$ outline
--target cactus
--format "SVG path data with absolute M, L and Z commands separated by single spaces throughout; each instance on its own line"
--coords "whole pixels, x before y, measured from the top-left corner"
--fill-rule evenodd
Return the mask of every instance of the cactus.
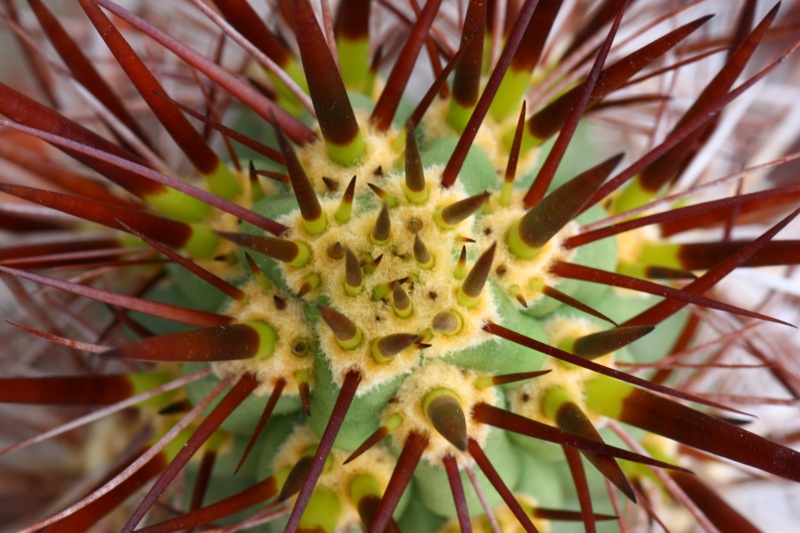
M 715 343 L 740 342 L 794 395 L 798 378 L 743 334 L 761 323 L 790 324 L 762 310 L 734 305 L 714 288 L 734 271 L 751 266 L 796 265 L 799 243 L 776 236 L 798 215 L 796 184 L 705 198 L 698 183 L 678 188 L 699 152 L 720 127 L 719 113 L 789 57 L 797 43 L 767 50 L 758 72 L 745 69 L 771 33 L 778 5 L 757 20 L 755 2 L 746 1 L 722 46 L 698 34 L 711 17 L 666 13 L 672 27 L 620 47 L 621 28 L 650 29 L 655 8 L 608 0 L 586 13 L 566 13 L 560 0 L 459 3 L 458 14 L 442 12 L 441 0 L 412 5 L 342 0 L 332 17 L 327 1 L 319 14 L 308 0 L 282 0 L 266 18 L 245 0 L 158 7 L 165 11 L 202 18 L 210 40 L 220 40 L 213 60 L 198 37 L 105 0 L 81 0 L 76 20 L 93 28 L 130 84 L 114 88 L 63 21 L 42 2 L 30 0 L 30 12 L 7 2 L 3 19 L 30 54 L 30 66 L 53 99 L 49 104 L 0 82 L 0 120 L 8 135 L 0 154 L 37 180 L 0 182 L 0 192 L 42 208 L 9 212 L 0 222 L 14 235 L 41 234 L 38 244 L 10 244 L 0 251 L 0 272 L 32 311 L 24 324 L 10 322 L 19 339 L 45 338 L 48 351 L 70 353 L 83 373 L 46 369 L 49 375 L 0 377 L 0 401 L 12 404 L 102 406 L 126 444 L 93 485 L 25 530 L 83 531 L 102 523 L 113 529 L 166 532 L 226 524 L 234 529 L 262 525 L 269 531 L 560 531 L 569 520 L 592 532 L 635 515 L 675 524 L 688 512 L 702 528 L 756 530 L 756 526 L 713 490 L 702 474 L 719 457 L 791 481 L 800 481 L 800 452 L 742 428 L 744 413 L 709 391 L 686 386 L 692 374 L 672 365 L 700 350 L 697 332 L 718 331 Z M 635 89 L 654 75 L 679 75 L 720 50 L 725 56 L 668 134 L 654 134 L 651 148 L 610 155 L 584 124 L 597 114 L 639 110 L 658 126 L 669 98 Z M 175 156 L 142 124 L 131 103 L 134 91 L 177 149 Z M 226 41 L 235 41 L 253 64 L 248 81 L 220 58 Z M 72 83 L 97 118 L 79 120 L 55 89 Z M 406 87 L 424 61 L 424 47 L 436 75 L 418 95 Z M 5 449 L 4 454 L 60 434 L 101 415 L 92 414 Z M 744 219 L 768 222 L 754 238 L 730 237 Z M 695 243 L 672 237 L 696 229 L 709 231 Z M 84 167 L 65 173 L 58 149 Z M 178 57 L 157 65 L 147 46 Z M 104 446 L 105 435 L 91 431 L 86 447 Z M 118 413 L 125 408 L 136 424 L 123 429 Z M 25 293 L 29 282 L 62 291 Z M 216 136 L 226 141 L 227 158 L 210 142 Z M 375 38 L 378 18 L 394 24 Z M 722 220 L 725 238 L 709 235 Z M 102 316 L 83 302 L 104 303 Z M 720 361 L 711 358 L 699 368 L 707 372 Z M 48 40 L 61 62 L 39 45 Z M 443 29 L 455 21 L 457 40 Z

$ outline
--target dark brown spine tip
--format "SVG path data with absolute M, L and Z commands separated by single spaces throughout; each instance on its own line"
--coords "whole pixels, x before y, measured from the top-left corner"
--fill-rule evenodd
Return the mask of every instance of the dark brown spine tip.
M 374 108 L 370 121 L 378 131 L 387 131 L 390 127 L 401 98 L 412 72 L 416 66 L 418 57 L 440 5 L 442 0 L 428 0 L 412 29 L 400 54 L 386 82 L 384 90 Z
M 408 190 L 414 192 L 421 192 L 425 190 L 425 182 L 424 171 L 419 148 L 416 138 L 414 129 L 410 128 L 406 130 L 405 157 L 405 183 Z
M 229 232 L 215 231 L 214 233 L 223 238 L 234 243 L 282 262 L 290 263 L 296 259 L 300 252 L 299 246 L 294 242 L 274 237 L 235 233 Z
M 454 334 L 459 331 L 463 324 L 462 320 L 454 311 L 443 311 L 436 314 L 432 320 L 432 327 L 434 331 L 447 334 Z
M 433 259 L 427 247 L 421 239 L 418 234 L 416 234 L 413 246 L 413 251 L 416 262 L 420 265 L 429 265 Z
M 458 201 L 442 209 L 440 213 L 441 218 L 444 223 L 449 226 L 454 226 L 468 217 L 480 209 L 491 195 L 488 191 L 480 194 Z
M 520 235 L 523 241 L 531 247 L 538 248 L 542 247 L 559 231 L 576 216 L 600 187 L 622 158 L 624 154 L 618 154 L 573 178 L 539 201 L 525 214 L 520 224 Z M 533 200 L 526 194 L 525 203 Z M 534 190 L 533 185 L 529 193 Z
M 395 333 L 379 338 L 374 344 L 374 348 L 380 356 L 386 359 L 391 359 L 406 349 L 419 342 L 420 338 L 418 335 L 406 333 Z
M 459 280 L 464 278 L 466 276 L 467 254 L 466 246 L 462 246 L 462 248 L 454 270 L 454 277 Z
M 523 36 L 519 47 L 511 62 L 510 70 L 514 72 L 525 72 L 532 73 L 539 61 L 546 41 L 561 7 L 563 0 L 540 0 L 533 14 L 534 23 L 528 25 Z
M 327 177 L 324 176 L 321 178 L 324 184 L 329 191 L 337 191 L 339 187 L 339 184 L 337 180 Z
M 511 148 L 509 152 L 509 156 L 504 176 L 504 183 L 513 183 L 516 175 L 517 166 L 521 147 L 525 124 L 525 119 L 527 111 L 527 102 L 523 100 L 521 107 L 517 125 Z
M 384 203 L 378 216 L 374 227 L 371 233 L 371 239 L 377 244 L 386 244 L 390 238 L 391 230 L 391 221 L 388 207 L 386 203 Z
M 358 328 L 351 320 L 341 313 L 330 308 L 322 306 L 317 306 L 321 317 L 330 328 L 338 340 L 344 342 L 351 340 L 358 335 Z
M 536 371 L 520 373 L 516 373 L 493 376 L 491 379 L 493 385 L 495 386 L 508 384 L 535 378 L 550 373 L 552 370 L 545 370 L 541 371 Z
M 496 249 L 496 243 L 495 243 L 480 256 L 467 276 L 462 286 L 462 291 L 468 296 L 474 298 L 479 297 L 489 276 Z
M 369 38 L 369 24 L 372 0 L 342 0 L 339 5 L 334 26 L 337 37 L 344 37 L 352 41 L 365 40 Z
M 363 274 L 359 260 L 349 247 L 345 247 L 345 282 L 346 286 L 355 289 L 359 289 L 362 287 L 363 279 Z
M 411 307 L 412 303 L 407 292 L 405 291 L 400 283 L 393 283 L 393 306 L 398 312 L 402 312 L 409 311 Z
M 462 34 L 460 46 L 467 47 L 455 68 L 452 89 L 452 98 L 466 109 L 474 106 L 477 102 L 479 95 L 483 56 L 484 37 L 486 25 L 486 0 L 471 0 L 468 6 Z
M 448 393 L 444 393 L 439 395 L 427 402 L 426 411 L 426 415 L 438 433 L 462 452 L 467 450 L 467 432 L 465 415 L 456 397 Z
M 254 328 L 245 324 L 233 324 L 231 325 L 210 327 L 149 337 L 127 344 L 103 353 L 104 356 L 119 357 L 137 360 L 160 362 L 168 361 L 181 362 L 205 362 L 253 358 L 259 351 L 263 343 L 259 332 Z
M 262 19 L 246 0 L 213 0 L 216 6 L 230 24 L 262 52 L 275 62 L 280 67 L 285 67 L 291 57 L 290 53 L 273 33 L 269 29 Z
M 556 423 L 558 427 L 566 431 L 597 442 L 603 442 L 602 437 L 586 415 L 575 403 L 568 401 L 563 403 L 556 412 Z M 631 486 L 616 460 L 611 457 L 584 451 L 585 457 L 611 482 L 616 486 L 633 502 L 637 501 Z
M 399 203 L 396 197 L 392 196 L 386 191 L 382 188 L 372 183 L 367 183 L 370 188 L 382 202 L 386 203 L 390 207 L 396 207 Z
M 342 79 L 325 37 L 319 25 L 309 0 L 292 0 L 291 5 L 297 35 L 303 35 L 297 41 L 310 93 L 324 139 L 337 146 L 347 146 L 359 136 L 359 128 Z
M 319 220 L 322 215 L 321 207 L 313 186 L 289 142 L 274 116 L 272 118 L 284 163 L 287 170 L 294 193 L 298 203 L 302 218 L 308 222 L 313 222 Z
M 305 480 L 312 463 L 312 457 L 304 456 L 297 462 L 291 470 L 278 496 L 278 501 L 282 502 L 299 492 Z
M 572 350 L 574 354 L 589 359 L 593 359 L 607 354 L 620 349 L 634 342 L 655 329 L 655 326 L 649 325 L 643 326 L 625 326 L 599 332 L 575 339 Z
M 618 326 L 619 324 L 604 314 L 568 295 L 548 285 L 544 285 L 541 293 L 564 304 L 589 314 L 614 325 L 614 326 Z
M 310 385 L 310 384 L 306 381 L 298 384 L 298 390 L 303 410 L 307 417 L 311 415 Z

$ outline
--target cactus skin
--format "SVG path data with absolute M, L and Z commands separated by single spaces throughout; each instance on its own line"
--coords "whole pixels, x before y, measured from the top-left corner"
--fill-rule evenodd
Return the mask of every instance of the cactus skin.
M 624 215 L 668 193 L 715 125 L 709 118 L 736 96 L 734 81 L 770 29 L 776 10 L 756 21 L 748 1 L 730 36 L 728 60 L 660 146 L 619 168 L 623 155 L 600 155 L 579 125 L 594 106 L 623 110 L 613 92 L 685 42 L 711 47 L 691 36 L 709 17 L 694 19 L 648 42 L 625 58 L 608 53 L 628 2 L 603 2 L 595 20 L 582 21 L 570 54 L 554 47 L 545 63 L 543 36 L 528 29 L 555 23 L 562 1 L 509 3 L 505 35 L 493 34 L 494 2 L 470 1 L 459 48 L 449 52 L 439 38 L 439 1 L 429 0 L 406 22 L 397 60 L 389 49 L 375 50 L 370 22 L 378 4 L 363 0 L 342 0 L 334 19 L 338 57 L 309 0 L 282 1 L 278 10 L 298 41 L 297 57 L 244 0 L 216 2 L 221 14 L 203 7 L 211 22 L 228 22 L 260 63 L 272 61 L 278 68 L 254 75 L 271 89 L 260 92 L 192 49 L 198 42 L 172 34 L 107 0 L 81 0 L 79 5 L 195 172 L 161 172 L 161 148 L 134 121 L 41 1 L 29 4 L 69 71 L 128 131 L 108 139 L 5 85 L 0 85 L 2 125 L 50 143 L 128 192 L 81 177 L 59 183 L 54 166 L 29 168 L 58 192 L 0 183 L 3 192 L 113 229 L 113 239 L 92 237 L 97 228 L 53 218 L 56 229 L 90 238 L 71 246 L 56 242 L 0 249 L 0 274 L 57 288 L 113 306 L 111 334 L 81 342 L 82 333 L 59 322 L 48 331 L 14 323 L 22 331 L 81 351 L 117 370 L 110 375 L 48 378 L 0 377 L 0 401 L 19 404 L 112 405 L 145 394 L 135 410 L 146 445 L 125 459 L 123 475 L 111 474 L 64 512 L 33 526 L 73 532 L 103 522 L 116 529 L 162 531 L 260 520 L 268 531 L 560 531 L 562 520 L 579 521 L 588 532 L 623 518 L 620 505 L 637 506 L 640 513 L 672 513 L 676 523 L 689 513 L 702 524 L 756 528 L 685 469 L 704 466 L 676 443 L 800 482 L 800 453 L 723 420 L 724 404 L 686 390 L 663 369 L 649 381 L 625 372 L 627 365 L 654 363 L 687 350 L 697 321 L 685 306 L 712 307 L 748 319 L 787 323 L 759 312 L 728 305 L 707 291 L 743 265 L 791 265 L 800 261 L 795 242 L 775 237 L 796 215 L 797 186 L 709 201 L 706 210 L 764 215 L 760 201 L 775 201 L 783 215 L 758 237 L 724 246 L 682 245 L 669 239 L 668 225 L 713 226 L 688 208 Z M 238 100 L 232 125 L 221 125 L 216 108 L 204 115 L 171 98 L 144 55 L 128 45 L 134 31 L 155 41 Z M 419 65 L 423 45 L 454 75 L 451 87 L 434 84 L 420 105 L 403 91 L 408 77 Z M 101 269 L 98 250 L 120 276 L 109 291 L 58 277 L 58 267 Z M 249 147 L 249 166 L 241 154 L 223 163 L 185 113 Z M 158 510 L 183 470 L 190 489 L 177 517 Z M 571 80 L 561 71 L 592 38 L 597 46 Z M 136 254 L 143 243 L 171 263 L 150 265 Z M 19 233 L 37 230 L 13 214 L 2 226 Z M 138 287 L 123 285 L 122 260 L 133 264 Z M 617 234 L 607 219 L 622 214 L 614 221 L 639 227 Z M 377 74 L 386 57 L 395 62 L 386 76 Z M 498 61 L 490 62 L 492 44 L 502 42 Z M 9 2 L 8 19 L 21 20 Z

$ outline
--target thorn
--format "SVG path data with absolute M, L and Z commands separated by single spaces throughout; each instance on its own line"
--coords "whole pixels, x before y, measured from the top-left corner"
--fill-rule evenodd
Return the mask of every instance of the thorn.
M 572 340 L 571 352 L 576 355 L 589 359 L 594 359 L 615 351 L 620 349 L 632 343 L 655 329 L 654 325 L 645 325 L 641 326 L 624 326 L 598 332 Z
M 427 270 L 432 268 L 435 262 L 433 257 L 424 243 L 417 233 L 415 236 L 413 247 L 413 251 L 416 263 L 422 268 Z
M 374 273 L 377 269 L 382 261 L 384 253 L 373 259 L 368 260 L 363 266 L 364 273 L 368 275 Z
M 363 337 L 361 330 L 349 319 L 345 316 L 337 311 L 320 305 L 318 307 L 321 317 L 330 328 L 334 334 L 339 344 L 344 350 L 353 350 L 361 344 Z
M 278 496 L 278 501 L 283 502 L 300 491 L 303 484 L 311 467 L 313 457 L 309 456 L 302 456 L 292 468 Z
M 454 274 L 455 279 L 460 280 L 464 279 L 466 275 L 467 271 L 467 253 L 466 246 L 462 246 L 462 249 L 453 274 Z
M 495 386 L 504 385 L 530 379 L 544 375 L 550 372 L 552 370 L 546 370 L 542 371 L 538 371 L 490 376 L 482 376 L 477 378 L 476 383 L 476 388 L 483 389 Z
M 452 391 L 445 389 L 438 389 L 427 394 L 423 402 L 423 409 L 427 417 L 439 434 L 461 451 L 467 451 L 467 438 L 466 419 L 458 398 Z
M 344 246 L 338 241 L 328 246 L 327 253 L 330 258 L 338 260 L 344 257 L 345 253 Z
M 517 294 L 515 298 L 523 307 L 523 308 L 527 308 L 528 306 L 527 302 L 523 295 L 521 294 Z
M 564 389 L 560 387 L 553 387 L 546 393 L 542 402 L 542 406 L 545 413 L 560 428 L 571 433 L 599 443 L 605 442 L 588 417 L 574 401 L 572 396 Z M 636 497 L 626 477 L 616 460 L 611 457 L 586 451 L 581 451 L 585 456 L 603 475 L 607 479 L 619 488 L 631 501 L 636 502 Z
M 402 416 L 398 414 L 394 414 L 388 419 L 374 432 L 344 461 L 345 465 L 354 460 L 365 452 L 402 424 Z
M 422 204 L 427 200 L 429 195 L 426 185 L 423 165 L 421 160 L 421 156 L 415 134 L 415 130 L 411 128 L 407 128 L 406 133 L 405 158 L 405 195 L 408 201 L 415 204 Z
M 616 326 L 620 325 L 605 315 L 574 298 L 548 285 L 543 285 L 541 290 L 543 294 L 564 304 L 584 312 L 590 315 L 610 323 Z
M 411 433 L 404 444 L 390 479 L 374 517 L 370 532 L 384 532 L 391 521 L 391 516 L 408 484 L 419 461 L 429 442 L 427 438 L 417 433 Z
M 366 154 L 366 146 L 362 136 L 338 67 L 331 53 L 330 48 L 318 23 L 313 9 L 309 0 L 292 0 L 291 9 L 297 34 L 304 36 L 297 41 L 310 95 L 316 112 L 329 157 L 341 166 L 348 166 L 356 163 Z
M 481 255 L 475 263 L 459 289 L 457 299 L 462 306 L 470 308 L 474 307 L 479 303 L 479 299 L 486 282 L 491 271 L 491 267 L 494 257 L 496 249 L 496 243 L 493 243 L 490 248 Z
M 402 279 L 377 284 L 374 288 L 372 294 L 372 300 L 374 301 L 387 300 L 389 295 L 393 292 L 393 288 L 395 284 L 401 284 L 406 282 L 409 278 L 400 278 Z
M 310 386 L 308 381 L 298 382 L 298 391 L 303 409 L 307 416 L 311 416 L 310 393 Z
M 398 198 L 388 193 L 380 187 L 372 183 L 368 183 L 368 185 L 373 192 L 377 195 L 379 199 L 383 202 L 390 208 L 396 208 L 399 204 Z
M 323 176 L 321 179 L 329 191 L 337 191 L 339 186 L 339 182 L 337 180 L 327 177 Z
M 297 292 L 297 297 L 302 298 L 307 294 L 321 285 L 321 276 L 316 273 L 310 273 L 303 278 L 303 282 L 301 286 Z
M 342 224 L 346 224 L 350 220 L 352 212 L 352 206 L 354 198 L 356 180 L 356 176 L 354 175 L 348 185 L 343 195 L 340 203 L 334 215 L 335 220 Z
M 457 335 L 463 328 L 463 319 L 461 315 L 455 311 L 450 310 L 437 313 L 432 320 L 432 327 L 434 331 L 447 335 Z
M 510 151 L 500 195 L 499 204 L 502 206 L 509 206 L 511 202 L 514 186 L 513 186 L 515 178 L 517 166 L 522 140 L 524 130 L 526 111 L 526 102 L 523 98 L 523 100 L 517 126 Z
M 307 232 L 312 235 L 322 234 L 327 228 L 327 221 L 313 186 L 290 144 L 273 115 L 272 120 L 285 166 L 288 172 L 291 184 L 304 222 L 304 226 Z
M 228 232 L 214 231 L 215 234 L 240 246 L 242 246 L 267 256 L 279 261 L 287 263 L 294 267 L 299 268 L 307 265 L 311 258 L 312 253 L 309 247 L 302 243 L 274 237 Z
M 384 202 L 383 204 L 372 231 L 370 235 L 370 240 L 374 245 L 383 246 L 389 243 L 391 231 L 391 222 L 387 204 Z
M 248 175 L 250 186 L 250 193 L 251 201 L 254 203 L 262 199 L 266 195 L 259 179 L 259 175 L 255 167 L 253 160 L 250 160 L 248 167 Z
M 491 195 L 488 191 L 459 201 L 440 209 L 434 214 L 434 219 L 439 227 L 443 229 L 451 229 L 477 211 L 481 208 Z
M 342 386 L 312 462 L 290 516 L 285 531 L 296 531 L 319 478 L 347 413 L 354 398 L 362 378 L 360 373 L 352 370 L 345 375 Z
M 388 363 L 398 354 L 417 343 L 420 339 L 419 335 L 406 333 L 397 333 L 384 336 L 377 339 L 371 343 L 371 353 L 374 360 L 378 363 Z
M 265 359 L 272 355 L 277 334 L 273 328 L 265 322 L 249 322 L 169 333 L 146 338 L 119 346 L 101 353 L 103 357 L 159 362 L 206 362 L 245 359 Z
M 650 265 L 644 267 L 643 275 L 649 279 L 668 279 L 679 280 L 683 279 L 694 280 L 698 278 L 692 271 L 667 267 Z
M 258 421 L 239 462 L 233 474 L 236 475 L 243 465 L 251 452 L 253 447 L 270 417 L 278 400 L 279 400 L 286 383 L 285 379 L 279 378 L 275 384 L 272 392 Z
M 511 491 L 502 479 L 485 454 L 478 443 L 473 439 L 468 439 L 468 446 L 469 453 L 489 480 L 494 488 L 501 496 L 503 500 L 527 532 L 532 532 L 536 533 L 538 531 L 531 521 L 530 518 L 513 495 Z
M 405 291 L 400 283 L 393 283 L 393 300 L 392 305 L 396 315 L 401 318 L 408 318 L 413 312 L 413 305 L 406 291 Z
M 617 155 L 582 173 L 562 185 L 539 201 L 528 210 L 521 220 L 513 225 L 508 234 L 507 241 L 510 250 L 519 257 L 525 259 L 535 256 L 542 247 L 580 212 L 622 158 L 623 154 Z
M 383 132 L 389 130 L 409 78 L 417 63 L 419 53 L 441 4 L 441 0 L 429 0 L 425 5 L 410 33 L 385 83 L 385 87 L 373 110 L 370 120 L 371 124 L 379 131 Z
M 349 247 L 345 247 L 345 276 L 344 289 L 346 294 L 350 296 L 357 296 L 363 289 L 363 276 L 360 263 L 358 259 Z
M 456 459 L 453 455 L 446 455 L 442 459 L 447 475 L 455 505 L 460 528 L 463 533 L 472 533 L 472 526 L 458 466 Z

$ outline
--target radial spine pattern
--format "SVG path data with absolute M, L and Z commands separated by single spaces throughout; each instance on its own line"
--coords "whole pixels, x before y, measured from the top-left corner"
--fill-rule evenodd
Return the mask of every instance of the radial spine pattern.
M 800 482 L 799 430 L 770 436 L 749 431 L 750 408 L 771 403 L 796 406 L 800 377 L 780 352 L 797 316 L 776 304 L 798 294 L 791 268 L 800 262 L 800 241 L 789 238 L 800 195 L 791 153 L 739 173 L 753 151 L 736 123 L 775 70 L 797 76 L 797 15 L 747 0 L 720 7 L 733 20 L 712 21 L 714 5 L 608 0 L 594 2 L 465 0 L 460 2 L 279 0 L 269 7 L 246 0 L 173 2 L 82 0 L 68 7 L 56 2 L 5 0 L 0 20 L 25 55 L 0 82 L 0 158 L 9 171 L 2 179 L 0 275 L 19 303 L 1 338 L 24 348 L 26 366 L 3 355 L 0 400 L 18 422 L 30 409 L 69 405 L 43 423 L 16 422 L 34 436 L 18 442 L 3 428 L 0 454 L 41 453 L 46 439 L 70 457 L 105 455 L 102 467 L 76 460 L 63 495 L 48 493 L 35 513 L 7 518 L 24 531 L 85 531 L 94 527 L 158 533 L 217 527 L 271 531 L 561 531 L 571 521 L 588 531 L 626 530 L 645 519 L 671 530 L 758 531 L 758 523 L 716 491 L 715 465 L 770 474 L 778 485 Z M 774 295 L 753 306 L 728 293 L 751 267 L 772 267 Z M 780 398 L 731 391 L 730 379 L 758 370 Z M 785 121 L 770 116 L 786 147 L 797 140 L 796 105 Z M 725 135 L 735 147 L 728 176 L 711 164 Z M 767 186 L 751 187 L 746 175 L 780 170 Z M 26 474 L 54 478 L 48 460 L 36 459 Z M 13 78 L 19 67 L 35 82 L 34 90 Z M 690 77 L 692 94 L 679 92 Z

